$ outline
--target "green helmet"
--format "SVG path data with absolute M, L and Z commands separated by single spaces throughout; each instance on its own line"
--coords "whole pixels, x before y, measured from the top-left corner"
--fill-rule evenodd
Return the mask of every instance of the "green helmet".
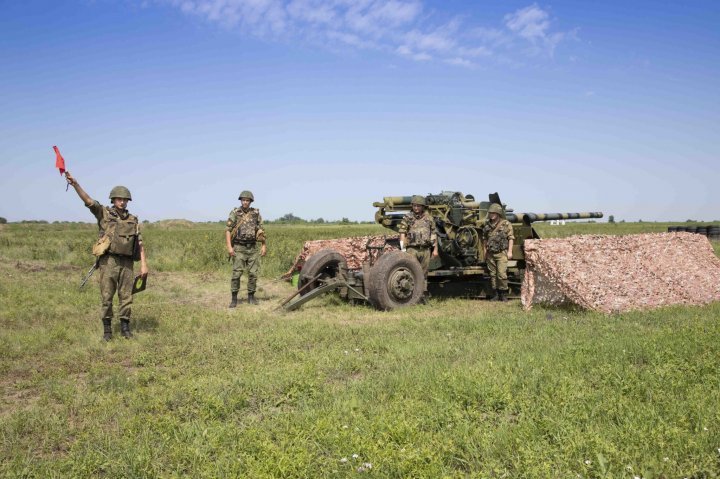
M 132 199 L 130 191 L 124 186 L 115 186 L 110 192 L 109 197 L 112 201 L 113 198 L 123 198 L 131 201 Z
M 424 206 L 426 206 L 426 201 L 424 197 L 419 195 L 414 195 L 411 200 L 411 204 L 416 204 Z
M 501 215 L 503 214 L 502 206 L 496 203 L 492 203 L 488 209 L 488 213 L 495 213 Z
M 254 196 L 252 192 L 247 190 L 245 190 L 241 192 L 238 199 L 240 200 L 244 198 L 247 198 L 251 200 L 252 201 L 254 201 Z

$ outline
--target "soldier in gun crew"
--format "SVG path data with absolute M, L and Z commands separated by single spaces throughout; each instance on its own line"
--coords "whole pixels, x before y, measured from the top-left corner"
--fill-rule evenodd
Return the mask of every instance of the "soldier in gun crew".
M 438 257 L 438 246 L 435 222 L 432 216 L 425 210 L 426 202 L 425 198 L 419 195 L 414 195 L 411 200 L 411 211 L 406 214 L 401 221 L 398 227 L 400 235 L 400 246 L 402 251 L 406 251 L 412 255 L 419 261 L 426 276 L 428 271 L 431 257 Z
M 245 190 L 240 195 L 241 206 L 235 208 L 231 211 L 227 222 L 226 233 L 226 247 L 229 255 L 234 259 L 231 280 L 231 301 L 228 308 L 235 308 L 238 303 L 238 294 L 240 287 L 240 280 L 243 273 L 247 273 L 247 300 L 249 304 L 257 304 L 255 297 L 260 260 L 260 256 L 266 256 L 266 240 L 259 209 L 249 207 L 254 200 L 252 192 Z
M 514 235 L 511 223 L 501 217 L 503 211 L 501 205 L 493 202 L 488 209 L 487 217 L 481 229 L 482 235 L 483 254 L 491 280 L 492 287 L 495 291 L 495 296 L 491 300 L 507 301 L 507 295 L 509 291 L 507 276 L 508 260 L 512 259 L 512 252 L 514 240 Z
M 93 254 L 97 255 L 100 278 L 100 289 L 102 301 L 101 315 L 104 331 L 103 339 L 108 341 L 112 338 L 113 298 L 117 291 L 119 306 L 119 315 L 122 336 L 127 339 L 133 336 L 130 329 L 131 305 L 133 300 L 132 291 L 134 279 L 133 270 L 133 261 L 140 261 L 140 271 L 142 276 L 147 276 L 148 270 L 145 251 L 139 228 L 140 222 L 138 218 L 127 211 L 128 202 L 132 200 L 130 191 L 125 186 L 116 186 L 110 192 L 109 197 L 113 206 L 102 206 L 97 200 L 93 200 L 82 188 L 70 172 L 65 172 L 66 180 L 74 189 L 97 220 L 99 231 L 99 238 L 93 248 Z

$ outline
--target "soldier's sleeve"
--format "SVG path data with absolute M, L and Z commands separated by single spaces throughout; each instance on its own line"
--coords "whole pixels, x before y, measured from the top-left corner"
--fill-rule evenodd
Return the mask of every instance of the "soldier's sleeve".
M 506 221 L 506 225 L 505 226 L 508 240 L 515 240 L 513 227 L 512 227 L 511 223 L 510 223 Z
M 136 217 L 136 234 L 137 240 L 141 243 L 142 243 L 141 224 L 139 218 Z
M 99 222 L 102 221 L 106 212 L 105 208 L 95 199 L 91 205 L 87 205 L 87 207 Z
M 227 232 L 231 232 L 235 225 L 237 220 L 236 214 L 234 208 L 230 213 L 228 219 L 226 223 L 226 230 Z
M 437 239 L 437 229 L 435 221 L 433 217 L 431 215 L 430 220 L 430 240 L 433 246 L 434 246 L 435 243 Z
M 258 226 L 256 234 L 256 240 L 260 242 L 261 243 L 265 243 L 266 239 L 265 232 L 263 228 L 263 224 L 262 219 L 258 208 L 257 212 L 258 216 Z
M 398 226 L 398 232 L 401 234 L 406 234 L 408 229 L 408 215 L 405 215 L 402 219 Z

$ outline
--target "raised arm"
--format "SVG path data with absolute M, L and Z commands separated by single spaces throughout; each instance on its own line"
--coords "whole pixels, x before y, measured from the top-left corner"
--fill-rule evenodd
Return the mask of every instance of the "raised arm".
M 69 171 L 65 171 L 65 175 L 67 183 L 73 187 L 80 198 L 82 199 L 86 206 L 91 206 L 95 201 L 84 191 L 75 178 L 71 175 Z

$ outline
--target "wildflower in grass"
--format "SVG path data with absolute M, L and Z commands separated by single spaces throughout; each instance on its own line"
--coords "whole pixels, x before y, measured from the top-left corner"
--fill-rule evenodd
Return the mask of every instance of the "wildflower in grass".
M 587 459 L 584 461 L 585 465 L 589 465 L 591 464 L 591 460 Z
M 667 462 L 669 461 L 669 457 L 665 457 L 664 456 L 663 461 Z
M 356 459 L 360 456 L 357 454 L 353 454 L 352 457 L 354 459 Z
M 347 463 L 348 459 L 346 457 L 342 457 L 340 460 L 341 463 Z
M 366 469 L 372 469 L 372 463 L 370 463 L 366 462 L 365 464 L 364 462 L 362 466 Z
M 343 424 L 342 429 L 348 429 L 349 426 L 348 425 L 344 425 Z
M 349 351 L 348 350 L 344 350 L 344 354 L 347 355 L 349 354 Z

